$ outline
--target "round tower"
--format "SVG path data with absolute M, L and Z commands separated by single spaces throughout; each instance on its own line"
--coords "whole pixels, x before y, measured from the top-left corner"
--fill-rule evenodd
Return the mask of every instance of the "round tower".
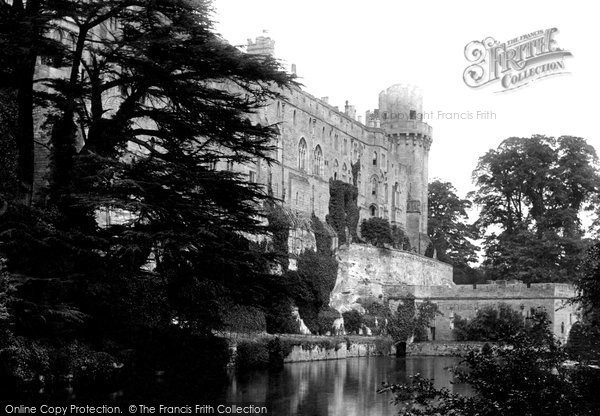
M 392 154 L 397 163 L 405 166 L 408 178 L 406 191 L 407 197 L 405 231 L 411 241 L 411 247 L 415 248 L 419 253 L 424 254 L 430 241 L 427 234 L 428 202 L 428 157 L 432 139 L 432 128 L 423 121 L 422 98 L 422 90 L 418 87 L 407 84 L 396 84 L 379 93 L 379 116 L 382 128 L 386 133 L 392 150 Z

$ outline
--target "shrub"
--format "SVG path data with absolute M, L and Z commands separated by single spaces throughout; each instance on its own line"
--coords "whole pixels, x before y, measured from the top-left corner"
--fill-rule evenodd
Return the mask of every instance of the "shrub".
M 338 311 L 332 308 L 328 308 L 319 312 L 318 317 L 318 321 L 319 333 L 322 335 L 333 331 L 333 325 L 334 321 L 342 316 Z
M 362 317 L 359 312 L 355 310 L 350 310 L 352 311 L 344 312 L 342 315 L 344 319 L 344 326 L 347 333 L 351 334 L 356 333 L 357 335 L 361 327 L 362 321 Z
M 501 303 L 498 307 L 490 306 L 486 306 L 478 310 L 475 316 L 472 320 L 465 322 L 461 317 L 455 318 L 455 325 L 454 336 L 456 340 L 473 341 L 490 341 L 494 342 L 503 341 L 507 341 L 518 332 L 524 328 L 524 320 L 522 315 L 508 305 Z
M 390 225 L 388 220 L 381 218 L 373 217 L 363 221 L 361 224 L 361 234 L 363 239 L 374 246 L 382 247 L 386 244 L 391 244 L 393 243 Z
M 261 340 L 259 341 L 243 341 L 238 343 L 237 347 L 236 366 L 240 369 L 244 370 L 253 369 L 263 369 L 269 367 L 270 359 L 270 354 L 267 342 Z
M 266 315 L 266 328 L 268 333 L 282 333 L 297 334 L 300 332 L 298 323 L 292 316 L 292 303 L 290 299 L 286 298 L 281 298 L 273 303 Z
M 264 312 L 254 307 L 234 304 L 226 308 L 223 318 L 224 329 L 233 332 L 265 332 L 267 328 L 266 320 Z

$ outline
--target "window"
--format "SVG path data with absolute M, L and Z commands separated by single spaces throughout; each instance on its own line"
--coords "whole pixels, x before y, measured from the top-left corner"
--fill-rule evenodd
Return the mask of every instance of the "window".
M 372 194 L 373 196 L 377 196 L 377 194 L 378 182 L 377 177 L 373 177 L 371 182 L 372 184 Z
M 409 115 L 410 120 L 415 120 L 416 118 L 416 110 L 410 110 Z
M 254 183 L 256 182 L 256 172 L 252 171 L 249 171 L 249 182 Z
M 234 167 L 234 162 L 230 160 L 231 161 L 227 161 L 227 168 L 226 168 L 228 171 L 232 171 Z
M 377 164 L 377 154 L 375 151 L 373 154 L 373 158 L 372 162 L 373 166 L 376 166 Z
M 293 113 L 293 125 L 296 125 L 296 110 L 294 110 Z
M 306 142 L 304 138 L 301 138 L 301 139 L 298 146 L 298 168 L 302 170 L 306 170 L 306 159 L 307 147 Z
M 323 154 L 320 145 L 317 145 L 314 151 L 313 170 L 313 174 L 318 175 L 316 176 L 321 176 L 323 171 Z
M 337 134 L 335 134 L 334 139 L 334 146 L 335 150 L 339 150 L 339 139 Z
M 370 208 L 370 213 L 371 217 L 375 217 L 377 213 L 377 207 L 375 205 L 371 205 Z
M 333 174 L 334 180 L 336 180 L 338 179 L 338 177 L 339 164 L 337 160 L 336 159 L 334 162 L 334 176 Z

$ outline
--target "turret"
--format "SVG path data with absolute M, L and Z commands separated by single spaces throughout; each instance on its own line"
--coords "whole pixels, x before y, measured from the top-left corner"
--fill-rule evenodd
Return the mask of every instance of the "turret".
M 406 167 L 408 179 L 407 186 L 405 231 L 411 242 L 411 246 L 423 255 L 430 241 L 427 235 L 428 169 L 428 156 L 432 138 L 432 129 L 428 124 L 422 121 L 422 92 L 420 88 L 406 84 L 396 84 L 379 93 L 379 112 L 378 117 L 382 128 L 387 134 L 391 148 L 391 155 L 397 163 Z

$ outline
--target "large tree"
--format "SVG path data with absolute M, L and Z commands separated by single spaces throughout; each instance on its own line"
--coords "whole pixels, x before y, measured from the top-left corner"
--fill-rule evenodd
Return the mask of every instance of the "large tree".
M 428 187 L 428 234 L 431 240 L 431 248 L 427 254 L 432 254 L 434 249 L 439 260 L 453 265 L 456 283 L 472 280 L 467 277 L 476 274 L 469 264 L 477 261 L 477 247 L 470 241 L 478 238 L 477 230 L 473 225 L 468 223 L 468 216 L 467 212 L 471 207 L 471 202 L 467 199 L 461 198 L 457 195 L 456 190 L 450 182 L 443 182 L 435 179 Z
M 42 125 L 53 152 L 46 203 L 29 210 L 18 198 L 12 201 L 0 227 L 0 251 L 6 256 L 16 292 L 12 292 L 8 310 L 13 322 L 8 344 L 24 342 L 35 350 L 42 343 L 51 357 L 63 355 L 64 345 L 75 341 L 118 362 L 117 351 L 132 348 L 145 365 L 134 367 L 130 358 L 125 368 L 166 369 L 169 378 L 183 377 L 193 371 L 212 371 L 219 360 L 200 363 L 201 350 L 180 360 L 173 349 L 196 346 L 193 337 L 182 343 L 185 334 L 203 335 L 207 346 L 212 328 L 217 330 L 224 307 L 232 302 L 263 305 L 278 286 L 262 252 L 249 236 L 265 232 L 260 213 L 261 203 L 269 198 L 266 191 L 240 174 L 214 169 L 216 163 L 253 163 L 257 158 L 270 160 L 275 127 L 260 123 L 254 114 L 292 80 L 271 57 L 245 55 L 213 32 L 208 1 L 168 0 L 133 1 L 111 0 L 99 2 L 63 1 L 61 11 L 64 49 L 48 62 L 57 66 L 38 93 L 44 100 Z M 40 15 L 51 12 L 56 2 L 38 2 Z M 32 106 L 17 111 L 34 111 Z M 38 371 L 46 375 L 52 368 Z
M 503 141 L 497 149 L 491 150 L 482 157 L 473 175 L 478 188 L 474 195 L 474 202 L 482 208 L 477 224 L 483 229 L 488 231 L 485 243 L 486 257 L 484 264 L 490 278 L 516 278 L 528 281 L 563 281 L 572 279 L 585 243 L 579 215 L 598 194 L 599 177 L 596 166 L 597 158 L 594 148 L 581 138 L 566 136 L 555 138 L 536 135 L 530 138 L 510 138 Z

